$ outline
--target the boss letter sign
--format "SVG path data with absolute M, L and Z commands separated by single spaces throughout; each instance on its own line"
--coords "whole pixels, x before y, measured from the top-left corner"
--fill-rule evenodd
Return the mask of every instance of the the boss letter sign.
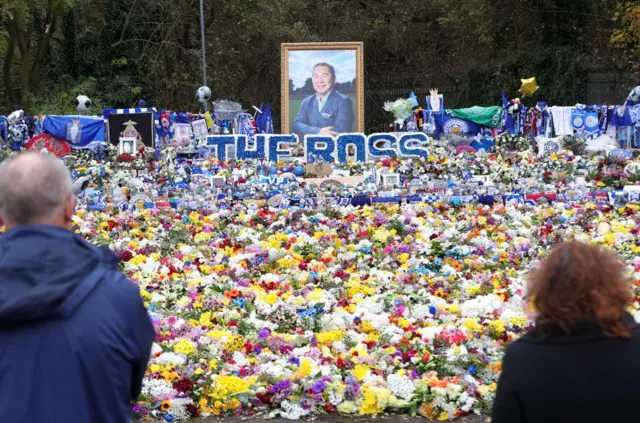
M 320 135 L 306 135 L 304 139 L 305 161 L 309 161 L 310 157 L 323 160 L 330 163 L 338 162 L 343 163 L 350 159 L 365 162 L 369 159 L 377 160 L 392 157 L 420 157 L 427 158 L 429 154 L 428 150 L 425 146 L 428 140 L 427 136 L 420 132 L 402 134 L 382 133 L 367 136 L 359 133 L 342 134 L 336 137 Z M 235 158 L 243 160 L 250 159 L 262 159 L 277 163 L 282 157 L 291 156 L 291 151 L 286 147 L 295 147 L 299 142 L 298 135 L 261 134 L 254 137 L 254 142 L 250 145 L 246 135 L 231 135 L 211 136 L 207 137 L 207 147 L 214 150 L 218 159 L 223 161 L 233 159 L 230 147 L 235 145 Z M 349 152 L 350 148 L 356 153 L 350 156 Z

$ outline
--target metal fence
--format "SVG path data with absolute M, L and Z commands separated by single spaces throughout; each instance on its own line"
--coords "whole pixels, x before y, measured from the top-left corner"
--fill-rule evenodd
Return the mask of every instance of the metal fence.
M 608 71 L 589 72 L 587 79 L 585 90 L 579 97 L 584 104 L 598 104 L 617 105 L 622 104 L 631 89 L 636 86 L 640 85 L 640 73 Z M 433 80 L 429 86 L 420 86 L 413 89 L 411 87 L 403 88 L 378 89 L 367 92 L 367 96 L 372 95 L 379 101 L 392 101 L 400 97 L 405 97 L 413 90 L 420 101 L 424 101 L 424 97 L 429 95 L 429 87 L 437 87 L 440 94 L 444 94 L 448 101 L 449 107 L 455 107 L 459 96 L 467 86 L 466 82 L 455 83 L 450 80 Z M 469 107 L 473 104 L 459 104 L 458 107 Z
M 636 86 L 640 85 L 640 73 L 610 72 L 591 72 L 588 76 L 586 99 L 586 104 L 603 104 L 612 105 L 621 104 L 626 98 L 631 89 Z

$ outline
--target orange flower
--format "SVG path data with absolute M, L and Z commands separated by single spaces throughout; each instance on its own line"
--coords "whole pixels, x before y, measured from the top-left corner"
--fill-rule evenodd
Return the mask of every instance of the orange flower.
M 161 407 L 160 407 L 162 411 L 167 411 L 171 410 L 172 406 L 170 401 L 168 400 L 166 400 L 162 402 Z
M 234 289 L 227 291 L 224 293 L 225 297 L 234 299 L 238 297 L 240 294 L 238 290 Z
M 419 413 L 423 416 L 428 418 L 432 420 L 436 418 L 435 407 L 433 403 L 427 404 L 429 405 L 422 403 L 419 409 Z

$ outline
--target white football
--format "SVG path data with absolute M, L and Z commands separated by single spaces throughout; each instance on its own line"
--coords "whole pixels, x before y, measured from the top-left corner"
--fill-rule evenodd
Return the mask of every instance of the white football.
M 83 95 L 79 95 L 75 100 L 75 105 L 78 112 L 83 113 L 87 112 L 90 108 L 92 106 L 92 102 L 91 101 L 87 96 Z
M 201 103 L 205 103 L 209 100 L 211 96 L 211 92 L 210 88 L 206 86 L 199 87 L 196 93 L 196 100 Z

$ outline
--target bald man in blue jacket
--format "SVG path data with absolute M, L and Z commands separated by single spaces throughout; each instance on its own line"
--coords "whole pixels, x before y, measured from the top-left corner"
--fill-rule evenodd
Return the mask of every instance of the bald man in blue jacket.
M 353 128 L 354 118 L 351 99 L 335 90 L 336 75 L 334 67 L 327 63 L 321 62 L 314 66 L 312 78 L 314 90 L 317 92 L 303 100 L 296 118 L 293 123 L 293 130 L 301 139 L 308 134 L 332 135 L 333 136 L 343 133 L 351 132 Z
M 29 152 L 6 159 L 0 165 L 0 226 L 5 225 L 7 230 L 0 238 L 0 423 L 127 423 L 131 422 L 132 404 L 141 392 L 143 379 L 155 337 L 154 327 L 141 298 L 139 287 L 118 271 L 117 257 L 107 248 L 94 246 L 70 230 L 75 210 L 72 182 L 65 164 L 55 156 Z

